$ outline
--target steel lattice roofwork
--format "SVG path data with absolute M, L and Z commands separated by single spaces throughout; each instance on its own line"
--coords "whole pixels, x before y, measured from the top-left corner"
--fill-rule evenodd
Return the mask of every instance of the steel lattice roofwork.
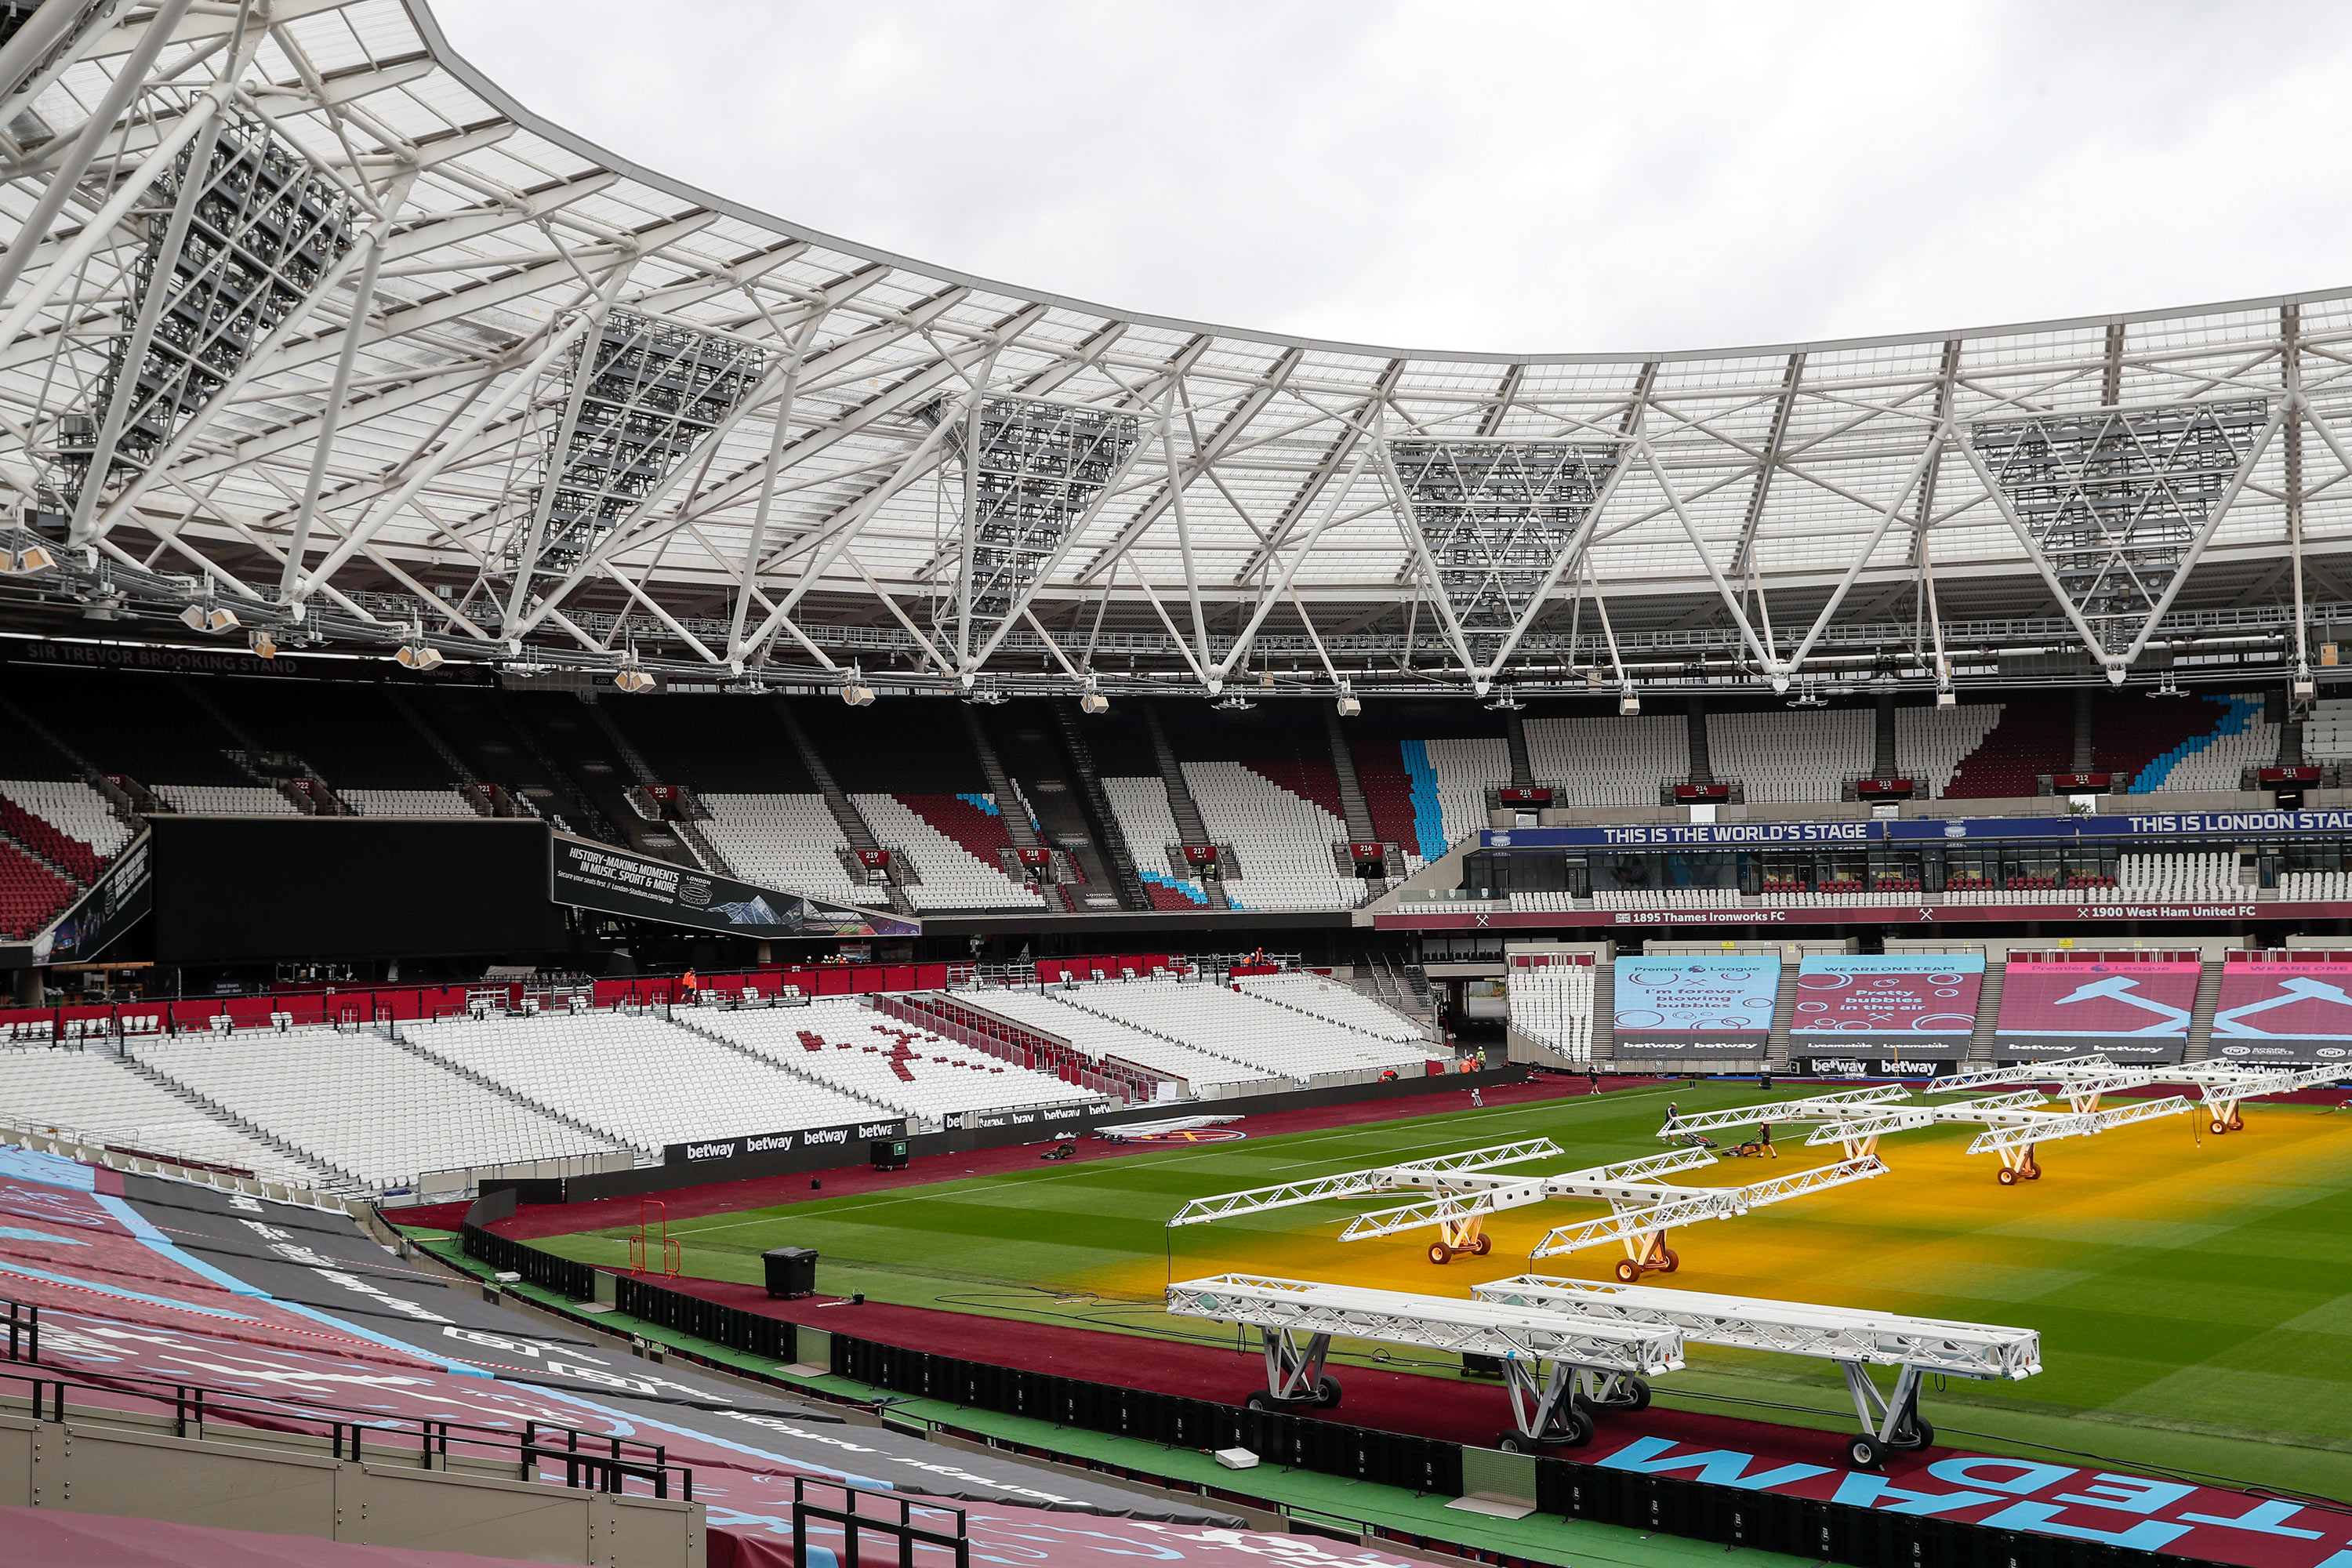
M 17 627 L 148 636 L 86 622 L 169 623 L 264 641 L 791 687 L 1196 689 L 1534 691 L 1891 681 L 1917 689 L 2032 679 L 2306 677 L 2322 623 L 2352 618 L 2351 289 L 2084 321 L 1724 351 L 1542 354 L 1412 352 L 1297 340 L 1129 313 L 960 274 L 795 226 L 625 162 L 520 109 L 452 51 L 418 0 L 58 0 L 7 17 L 0 60 L 0 616 Z

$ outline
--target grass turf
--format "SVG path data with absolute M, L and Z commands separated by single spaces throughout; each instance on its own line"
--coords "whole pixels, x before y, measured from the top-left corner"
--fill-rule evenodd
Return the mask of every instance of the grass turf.
M 2216 1138 L 2185 1117 L 2043 1147 L 2043 1180 L 2000 1188 L 1991 1159 L 1963 1154 L 1971 1128 L 1899 1134 L 1883 1147 L 1893 1174 L 1675 1234 L 1683 1269 L 1645 1283 L 2032 1327 L 2042 1334 L 2044 1374 L 2012 1384 L 1953 1383 L 1927 1401 L 1945 1441 L 1968 1447 L 2084 1453 L 2122 1463 L 2346 1497 L 2352 1486 L 2352 1119 L 2312 1107 L 2255 1105 L 2244 1132 Z M 1155 1310 L 1166 1282 L 1234 1269 L 1444 1294 L 1526 1270 L 1603 1279 L 1617 1255 L 1596 1250 L 1529 1265 L 1527 1251 L 1550 1226 L 1599 1213 L 1591 1205 L 1549 1203 L 1496 1216 L 1491 1254 L 1431 1266 L 1420 1234 L 1340 1245 L 1337 1221 L 1368 1204 L 1310 1205 L 1170 1232 L 1163 1221 L 1189 1198 L 1532 1136 L 1553 1137 L 1567 1157 L 1528 1167 L 1566 1169 L 1651 1152 L 1666 1099 L 1691 1111 L 1755 1100 L 1753 1087 L 1655 1088 L 1129 1155 L 703 1217 L 677 1225 L 688 1275 L 756 1282 L 762 1249 L 790 1244 L 821 1250 L 820 1288 L 900 1303 L 1198 1339 L 1214 1328 Z M 1692 1347 L 1689 1370 L 1664 1380 L 1663 1402 L 1838 1428 L 1852 1421 L 1837 1371 L 1824 1363 Z M 1785 1139 L 1779 1162 L 1726 1161 L 1679 1181 L 1737 1184 L 1832 1157 Z M 607 1267 L 624 1267 L 631 1227 L 547 1238 L 534 1245 Z

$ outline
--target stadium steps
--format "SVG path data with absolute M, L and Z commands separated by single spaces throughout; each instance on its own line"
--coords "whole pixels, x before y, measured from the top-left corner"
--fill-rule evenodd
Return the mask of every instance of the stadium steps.
M 1147 723 L 1156 763 L 1181 842 L 1186 845 L 1206 845 L 1212 841 L 1153 703 L 1146 700 L 1139 703 Z M 1221 878 L 1201 877 L 1200 884 L 1205 891 L 1210 909 L 1231 910 Z
M 1892 778 L 1902 776 L 1900 760 L 1897 754 L 1897 728 L 1895 694 L 1890 690 L 1877 693 L 1874 717 L 1873 777 Z
M 119 1059 L 127 1068 L 186 1104 L 206 1119 L 226 1124 L 282 1153 L 292 1163 L 289 1174 L 306 1171 L 324 1179 L 313 1184 L 335 1191 L 366 1190 L 372 1185 L 362 1178 L 292 1144 L 269 1129 L 236 1114 L 137 1057 L 127 1053 Z
M 640 786 L 675 782 L 659 776 L 615 722 L 603 704 L 583 694 L 575 694 L 617 757 L 629 769 Z M 681 816 L 662 823 L 682 842 L 700 869 L 733 879 L 735 870 L 696 825 Z
M 2224 970 L 2223 963 L 2208 958 L 2202 964 L 2184 1052 L 2185 1060 L 2191 1063 L 2203 1060 L 2210 1055 L 2213 1019 L 2217 1009 Z
M 674 1009 L 668 1022 L 711 1043 L 790 1078 L 873 1107 L 877 1120 L 902 1118 L 915 1121 L 915 1113 L 906 1110 L 891 1108 L 839 1083 L 803 1071 L 780 1056 L 770 1056 L 697 1024 L 689 1018 L 679 1016 Z M 901 1071 L 900 1076 L 912 1082 L 911 1076 Z
M 1968 1063 L 1988 1065 L 1991 1062 L 1994 1038 L 2005 978 L 2005 959 L 1988 956 L 1980 990 L 1979 1008 L 1968 1055 Z
M 1532 788 L 1536 784 L 1522 714 L 1518 710 L 1506 710 L 1505 718 L 1512 785 L 1516 788 Z
M 1597 962 L 1594 966 L 1592 1005 L 1591 1060 L 1596 1068 L 1614 1066 L 1614 962 Z
M 1712 770 L 1707 734 L 1706 715 L 1704 698 L 1696 693 L 1687 697 L 1686 721 L 1688 767 L 1687 783 L 1697 785 L 1708 785 L 1717 782 Z
M 457 1059 L 437 1054 L 393 1032 L 385 1037 L 408 1054 L 465 1079 L 490 1094 L 541 1114 L 574 1131 L 618 1148 L 641 1153 L 659 1152 L 646 1150 L 614 1132 L 585 1121 L 488 1078 Z
M 348 809 L 337 799 L 332 812 L 321 811 L 322 804 L 303 794 L 288 780 L 261 773 L 252 763 L 266 750 L 238 723 L 213 701 L 201 684 L 182 674 L 171 677 L 174 688 L 191 707 L 205 715 L 235 742 L 235 749 L 224 748 L 221 754 L 257 786 L 273 791 L 288 800 L 302 815 L 348 815 Z M 318 780 L 316 771 L 296 758 L 305 775 Z M 326 788 L 322 779 L 319 784 L 323 792 Z
M 1080 724 L 1067 701 L 1051 699 L 1049 705 L 1063 740 L 1065 752 L 1081 788 L 1091 837 L 1108 864 L 1116 889 L 1124 906 L 1131 911 L 1149 911 L 1154 907 L 1139 874 L 1132 850 L 1122 834 Z
M 1008 772 L 972 705 L 961 704 L 961 717 L 989 793 L 998 806 L 998 817 L 1014 848 L 1051 847 L 1050 842 L 1041 837 L 1030 816 L 1035 808 Z M 1063 884 L 1049 882 L 1043 889 L 1048 906 L 1055 912 L 1079 912 L 1076 896 Z M 1077 852 L 1073 848 L 1065 851 L 1076 860 Z M 989 856 L 976 857 L 990 864 Z
M 810 776 L 852 851 L 881 848 L 868 824 L 817 751 L 786 699 L 780 695 L 770 699 L 769 706 L 787 733 Z M 889 906 L 896 914 L 911 915 L 915 912 L 911 899 L 894 879 L 884 884 Z
M 398 688 L 387 682 L 379 688 L 384 699 L 459 780 L 459 792 L 479 816 L 495 816 L 496 808 L 477 786 L 478 775 L 461 755 L 435 730 Z
M 1374 822 L 1336 705 L 1327 705 L 1324 711 L 1328 747 L 1337 781 L 1343 818 L 1351 842 L 1379 842 L 1381 837 Z M 1509 715 L 1516 721 L 1517 714 Z
M 1767 1045 L 1767 1062 L 1770 1071 L 1780 1074 L 1789 1070 L 1791 1046 L 1790 1037 L 1801 965 L 1784 962 L 1780 967 L 1771 1024 Z

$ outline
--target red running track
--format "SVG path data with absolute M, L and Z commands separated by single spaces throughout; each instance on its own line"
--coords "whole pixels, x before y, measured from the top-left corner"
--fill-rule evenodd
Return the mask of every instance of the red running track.
M 877 1172 L 864 1164 L 675 1189 L 656 1195 L 673 1225 L 684 1219 L 1003 1173 L 1036 1164 L 1039 1144 L 1017 1144 L 994 1149 L 918 1157 L 902 1172 Z M 1465 1090 L 1244 1116 L 1241 1125 L 1255 1138 L 1415 1118 L 1467 1107 Z M 638 1223 L 643 1199 L 632 1196 L 573 1205 L 525 1205 L 512 1216 L 488 1227 L 499 1235 L 523 1240 Z M 1525 1083 L 1486 1088 L 1482 1098 L 1489 1108 L 1582 1097 L 1591 1090 L 1587 1079 L 1540 1073 Z M 391 1218 L 403 1226 L 456 1230 L 468 1205 L 420 1205 L 392 1212 Z M 1120 1158 L 1167 1147 L 1083 1137 L 1076 1142 L 1077 1161 Z M 1649 1078 L 1603 1077 L 1599 1080 L 1603 1092 L 1657 1082 Z

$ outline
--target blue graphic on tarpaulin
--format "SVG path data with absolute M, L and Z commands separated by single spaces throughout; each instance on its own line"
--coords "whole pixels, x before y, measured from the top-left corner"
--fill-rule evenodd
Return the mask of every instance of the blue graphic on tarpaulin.
M 1761 1057 L 1768 1047 L 1782 965 L 1778 952 L 1666 954 L 1619 958 L 1614 968 L 1616 1052 L 1619 1057 L 1671 1058 L 1710 1056 L 1744 1058 Z

